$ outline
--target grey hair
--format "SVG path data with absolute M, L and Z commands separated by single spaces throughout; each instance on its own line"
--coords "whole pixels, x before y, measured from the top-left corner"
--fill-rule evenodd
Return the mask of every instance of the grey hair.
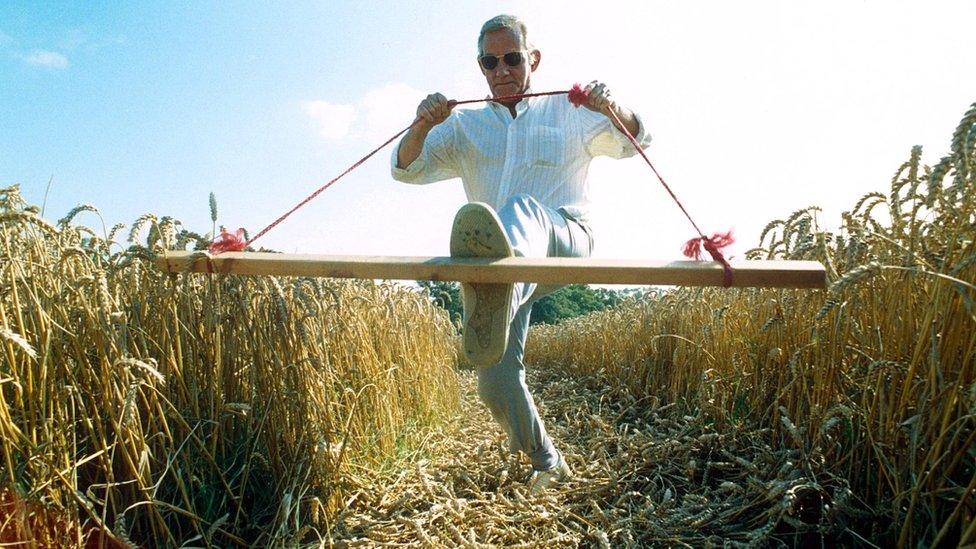
M 484 23 L 479 34 L 477 44 L 479 54 L 483 53 L 482 48 L 482 44 L 484 37 L 487 33 L 503 29 L 508 30 L 520 39 L 522 47 L 528 50 L 534 49 L 528 39 L 526 24 L 522 20 L 517 17 L 512 15 L 503 14 L 493 17 Z

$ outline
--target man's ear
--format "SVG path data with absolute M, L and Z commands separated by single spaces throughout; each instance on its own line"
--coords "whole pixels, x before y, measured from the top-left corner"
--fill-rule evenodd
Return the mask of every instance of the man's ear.
M 530 65 L 531 71 L 535 71 L 538 67 L 541 60 L 541 50 L 534 50 L 530 52 Z

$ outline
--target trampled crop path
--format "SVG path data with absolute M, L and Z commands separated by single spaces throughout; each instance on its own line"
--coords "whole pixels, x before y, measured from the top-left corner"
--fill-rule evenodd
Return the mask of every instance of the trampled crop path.
M 768 432 L 727 427 L 722 432 L 694 417 L 677 413 L 677 406 L 639 401 L 594 379 L 581 379 L 543 367 L 532 367 L 528 379 L 549 430 L 574 472 L 574 478 L 537 497 L 528 495 L 525 485 L 531 471 L 526 459 L 508 454 L 505 438 L 477 397 L 477 381 L 472 372 L 461 372 L 462 412 L 447 428 L 431 434 L 422 451 L 409 465 L 362 485 L 341 515 L 334 534 L 337 547 L 397 546 L 504 547 L 752 546 L 801 545 L 811 542 L 864 543 L 845 526 L 853 515 L 862 515 L 837 481 L 814 478 L 815 464 L 800 450 L 772 449 Z

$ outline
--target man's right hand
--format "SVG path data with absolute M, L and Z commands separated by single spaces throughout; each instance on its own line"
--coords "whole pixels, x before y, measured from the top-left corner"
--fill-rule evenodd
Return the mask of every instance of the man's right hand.
M 427 96 L 419 105 L 417 109 L 417 120 L 401 141 L 397 155 L 397 168 L 404 168 L 410 165 L 421 153 L 427 135 L 433 127 L 445 121 L 449 116 L 455 104 L 440 93 L 435 93 Z
M 425 126 L 429 129 L 441 123 L 447 119 L 455 105 L 454 103 L 450 101 L 441 93 L 434 93 L 427 96 L 419 105 L 417 109 L 417 116 L 421 121 L 421 125 Z

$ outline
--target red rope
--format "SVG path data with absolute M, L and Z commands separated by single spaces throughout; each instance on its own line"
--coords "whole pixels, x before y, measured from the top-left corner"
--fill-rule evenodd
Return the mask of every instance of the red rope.
M 731 232 L 723 234 L 717 233 L 711 238 L 705 236 L 651 162 L 634 137 L 627 129 L 613 110 L 609 110 L 610 115 L 646 162 L 700 236 L 688 241 L 684 247 L 684 255 L 701 260 L 701 246 L 705 249 L 715 261 L 724 265 L 724 286 L 729 287 L 732 281 L 732 268 L 719 250 L 733 242 Z M 220 236 L 216 238 L 209 248 L 210 253 L 216 254 L 226 251 L 239 251 L 243 250 L 332 185 L 405 133 L 422 120 L 418 117 L 410 124 L 334 178 L 320 187 L 251 238 L 244 240 L 244 229 L 238 229 L 234 234 L 222 229 Z M 502 102 L 532 97 L 560 95 L 567 94 L 569 99 L 577 108 L 587 102 L 588 94 L 578 83 L 569 90 L 519 94 L 491 98 L 451 101 L 451 105 L 456 105 L 491 101 Z
M 420 121 L 420 117 L 405 128 L 396 134 L 381 145 L 356 162 L 340 174 L 319 188 L 255 235 L 242 244 L 240 248 L 233 251 L 238 251 L 242 250 L 276 226 L 297 210 L 309 202 L 344 176 L 361 165 L 367 160 L 396 139 L 405 133 Z
M 574 105 L 579 106 L 586 100 L 586 96 L 579 84 L 575 84 L 571 90 L 567 90 L 519 94 L 491 98 L 450 101 L 451 104 L 456 105 L 483 102 L 504 102 L 512 100 L 519 100 L 524 98 L 559 95 L 570 95 L 570 100 Z M 582 102 L 577 101 L 582 97 Z M 581 97 L 578 93 L 584 93 Z
M 243 237 L 243 229 L 238 229 L 234 234 L 222 229 L 220 236 L 208 247 L 211 253 L 216 254 L 226 251 L 241 251 L 283 221 L 297 210 L 312 200 L 329 187 L 350 172 L 358 167 L 375 154 L 408 131 L 420 121 L 419 117 L 408 126 L 390 138 L 381 145 L 356 162 L 336 177 L 319 188 L 252 237 L 246 240 Z M 577 83 L 572 90 L 519 94 L 492 98 L 474 99 L 450 102 L 455 105 L 490 101 L 501 102 L 531 97 L 570 94 L 570 99 L 577 107 L 587 98 Z
M 621 130 L 648 165 L 692 225 L 699 236 L 687 241 L 683 248 L 684 255 L 697 260 L 701 260 L 701 246 L 705 249 L 714 260 L 723 266 L 725 287 L 730 287 L 732 283 L 732 268 L 720 250 L 734 242 L 731 231 L 724 234 L 717 233 L 711 237 L 706 237 L 699 228 L 678 198 L 653 165 L 634 137 L 612 109 L 607 109 L 611 116 Z

